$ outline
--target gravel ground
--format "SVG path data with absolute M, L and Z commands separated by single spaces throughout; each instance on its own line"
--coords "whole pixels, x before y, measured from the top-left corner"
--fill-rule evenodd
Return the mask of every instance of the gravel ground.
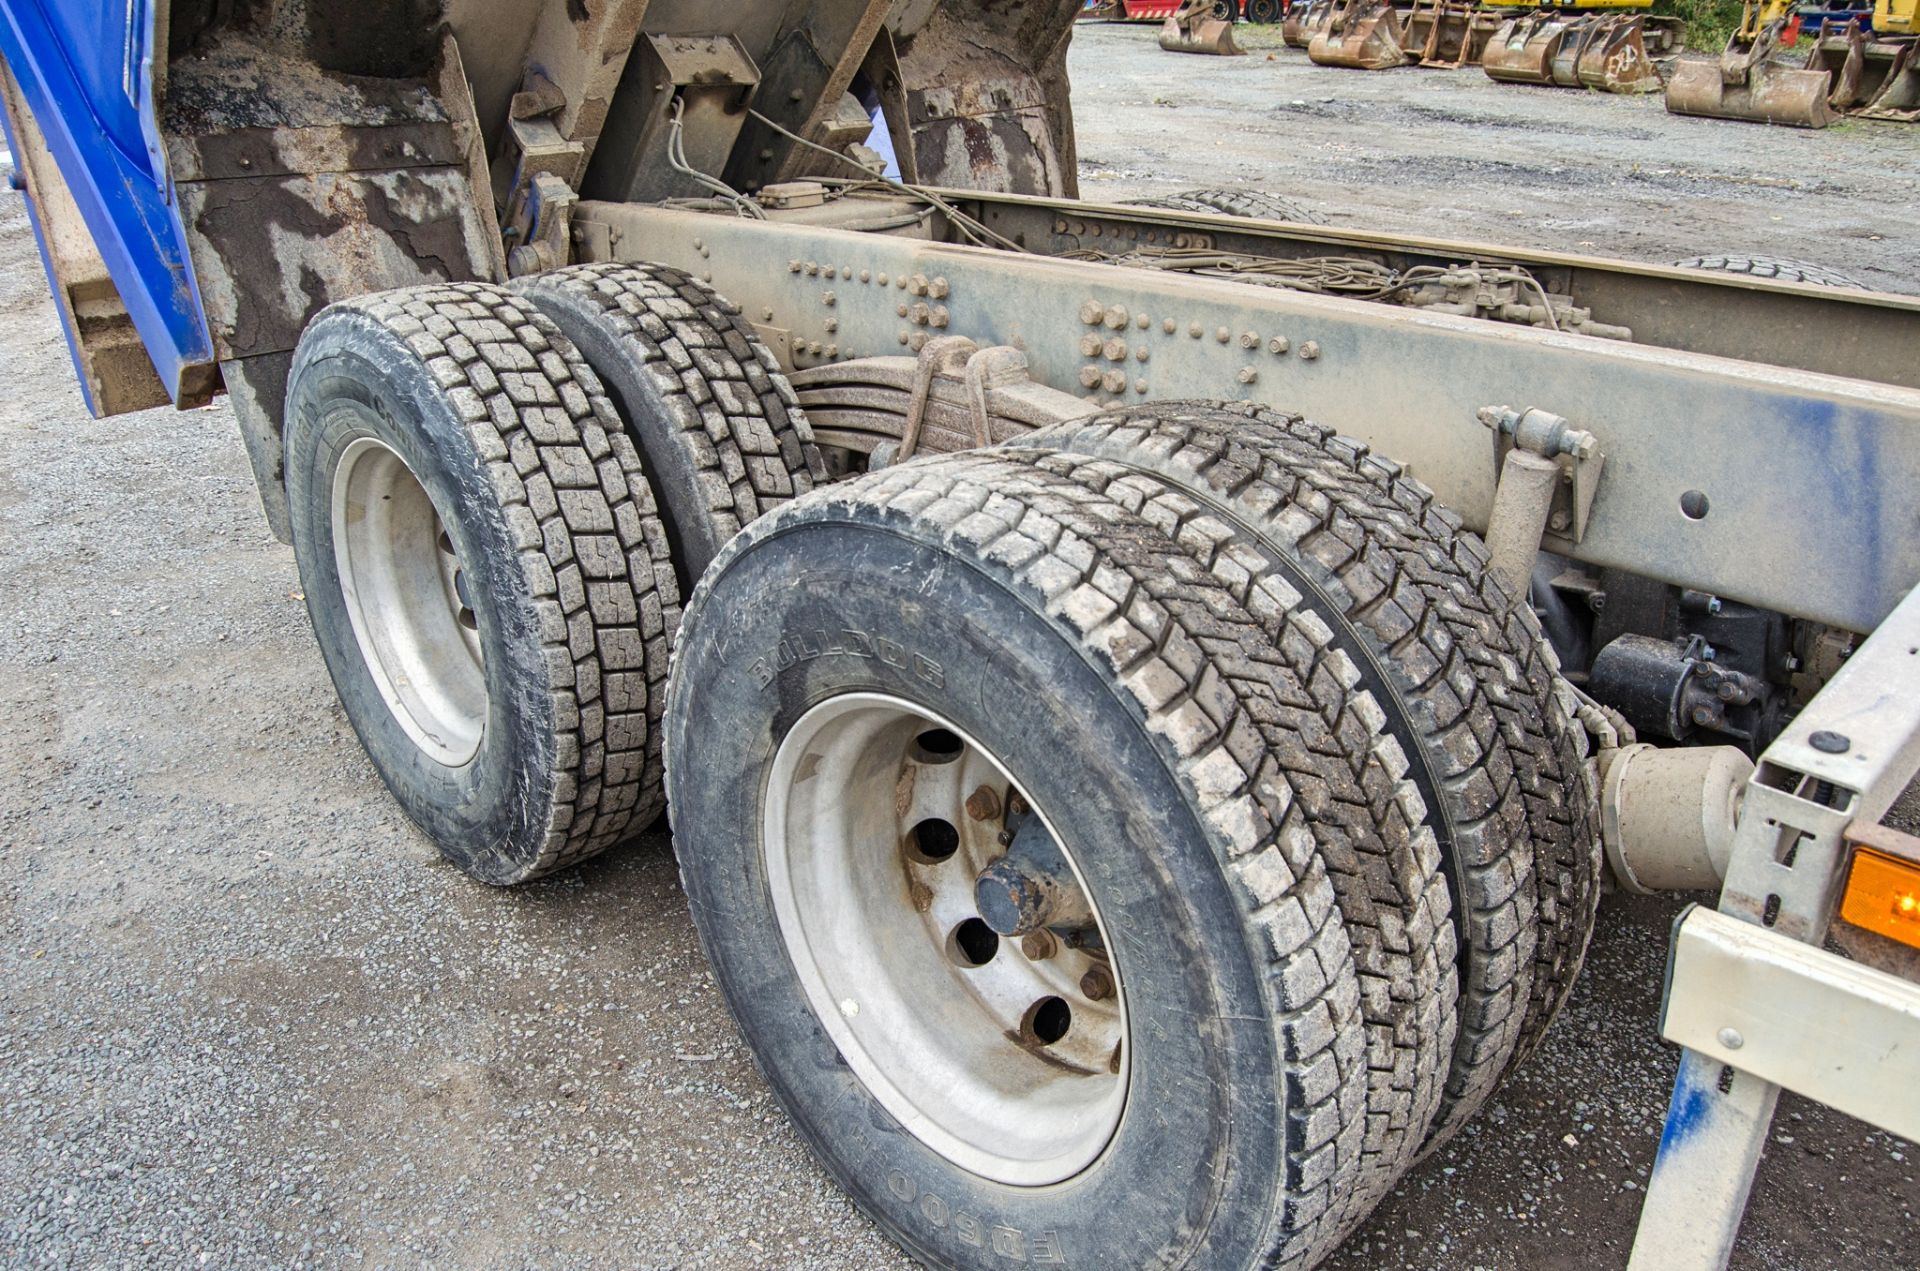
M 1412 68 L 1372 73 L 1316 66 L 1299 50 L 1279 48 L 1278 28 L 1240 28 L 1248 57 L 1214 58 L 1165 54 L 1146 28 L 1101 24 L 1077 32 L 1072 62 L 1084 197 L 1106 199 L 1224 184 L 1257 186 L 1300 199 L 1334 226 L 1582 252 L 1658 263 L 1731 252 L 1793 257 L 1829 265 L 1881 290 L 1920 293 L 1920 245 L 1912 215 L 1920 200 L 1920 127 L 1850 120 L 1820 132 L 1669 115 L 1659 95 L 1623 96 L 1495 83 L 1476 67 L 1453 72 Z
M 466 883 L 400 818 L 360 753 L 308 634 L 291 554 L 266 534 L 231 415 L 224 407 L 90 421 L 74 385 L 19 196 L 0 191 L 0 360 L 13 387 L 0 412 L 0 1093 L 0 1266 L 905 1267 L 811 1162 L 751 1066 L 704 969 L 663 833 L 558 878 L 505 893 Z M 1657 259 L 1728 241 L 1801 256 L 1825 223 L 1846 220 L 1824 260 L 1889 284 L 1912 277 L 1911 205 L 1920 135 L 1851 127 L 1818 136 L 1690 122 L 1672 131 L 1651 103 L 1499 88 L 1470 75 L 1321 76 L 1293 61 L 1163 59 L 1137 30 L 1085 31 L 1075 54 L 1089 193 L 1129 193 L 1278 175 L 1272 182 L 1351 223 L 1548 243 L 1591 175 L 1618 209 L 1589 235 L 1602 250 Z M 1590 1268 L 1622 1264 L 1675 1061 L 1652 1033 L 1667 931 L 1678 901 L 1610 901 L 1585 979 L 1544 1049 L 1479 1122 L 1413 1174 L 1332 1265 L 1343 1271 L 1382 1268 Z M 1764 1163 L 1736 1266 L 1805 1269 L 1902 1264 L 1920 1231 L 1913 1146 L 1789 1096 Z M 1163 92 L 1181 101 L 1155 124 L 1233 129 L 1232 149 L 1125 140 L 1138 105 Z M 1454 116 L 1508 111 L 1508 103 L 1584 122 L 1578 132 L 1468 133 Z M 1637 184 L 1615 169 L 1637 148 L 1646 164 L 1722 175 Z M 1863 152 L 1869 137 L 1886 149 L 1869 182 L 1814 154 Z M 1864 234 L 1877 225 L 1907 256 L 1884 270 Z M 1780 170 L 1824 173 L 1794 186 L 1766 183 Z

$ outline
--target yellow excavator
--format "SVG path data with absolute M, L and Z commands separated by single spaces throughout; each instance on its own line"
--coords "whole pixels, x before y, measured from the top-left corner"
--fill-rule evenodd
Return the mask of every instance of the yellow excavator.
M 1785 0 L 1748 0 L 1741 24 L 1717 62 L 1685 62 L 1677 65 L 1666 89 L 1666 105 L 1671 112 L 1813 128 L 1826 127 L 1843 114 L 1908 122 L 1920 121 L 1920 0 L 1874 0 L 1873 10 L 1816 11 Z

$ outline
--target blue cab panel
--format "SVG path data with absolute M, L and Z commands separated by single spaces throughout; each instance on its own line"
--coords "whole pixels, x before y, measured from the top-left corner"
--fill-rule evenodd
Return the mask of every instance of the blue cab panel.
M 205 398 L 215 382 L 214 353 L 191 268 L 185 232 L 169 179 L 153 98 L 156 0 L 0 0 L 0 51 L 94 240 L 163 385 L 177 403 Z M 9 126 L 9 147 L 20 154 L 18 139 Z M 36 214 L 36 233 L 45 232 Z

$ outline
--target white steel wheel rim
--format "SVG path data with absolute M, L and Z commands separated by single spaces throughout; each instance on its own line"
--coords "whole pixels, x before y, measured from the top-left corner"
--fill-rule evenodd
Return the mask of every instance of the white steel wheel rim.
M 964 1169 L 1003 1184 L 1035 1187 L 1069 1179 L 1091 1164 L 1112 1140 L 1126 1103 L 1131 1063 L 1124 987 L 1108 962 L 1058 940 L 1030 957 L 1020 938 L 1002 937 L 989 960 L 974 966 L 955 935 L 968 919 L 978 922 L 972 883 L 978 870 L 1003 852 L 998 819 L 978 820 L 967 811 L 968 796 L 986 785 L 1006 797 L 1019 789 L 1006 770 L 978 741 L 929 710 L 887 695 L 858 693 L 831 698 L 806 712 L 776 750 L 763 803 L 762 842 L 770 892 L 783 941 L 814 1012 L 855 1074 L 882 1106 L 922 1143 Z M 928 861 L 911 830 L 941 820 L 957 830 L 951 856 Z M 1085 879 L 1043 808 L 1035 808 L 1087 894 L 1102 948 L 1113 947 Z M 959 743 L 957 756 L 927 750 L 918 740 L 943 732 Z M 1097 965 L 1107 972 L 1104 995 L 1090 998 L 1082 980 Z M 1072 1018 L 1063 1036 L 1044 1042 L 1061 1017 L 1048 1000 L 1064 1002 Z
M 332 481 L 331 513 L 335 559 L 345 607 L 366 668 L 399 726 L 428 757 L 450 768 L 467 764 L 479 750 L 488 708 L 483 657 L 462 564 L 425 489 L 400 455 L 377 438 L 355 438 L 342 453 Z

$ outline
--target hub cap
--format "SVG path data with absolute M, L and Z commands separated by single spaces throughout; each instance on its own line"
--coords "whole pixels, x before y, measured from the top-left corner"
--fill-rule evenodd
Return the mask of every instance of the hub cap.
M 397 722 L 422 751 L 441 764 L 455 768 L 470 761 L 479 748 L 488 702 L 476 619 L 464 568 L 425 489 L 396 451 L 372 437 L 353 440 L 342 455 L 333 480 L 332 523 L 337 569 L 349 618 L 367 668 Z
M 921 1142 L 965 1169 L 1005 1184 L 1038 1186 L 1072 1177 L 1099 1156 L 1118 1126 L 1128 1087 L 1125 995 L 1104 951 L 1111 945 L 1070 851 L 1063 853 L 1090 919 L 1080 926 L 1002 938 L 982 920 L 975 900 L 976 878 L 1002 855 L 1025 817 L 1038 816 L 1050 834 L 1058 827 L 1015 786 L 1006 769 L 979 743 L 926 709 L 882 694 L 848 694 L 815 706 L 794 726 L 775 755 L 763 813 L 763 841 L 770 889 L 783 940 L 815 1012 L 866 1089 Z

